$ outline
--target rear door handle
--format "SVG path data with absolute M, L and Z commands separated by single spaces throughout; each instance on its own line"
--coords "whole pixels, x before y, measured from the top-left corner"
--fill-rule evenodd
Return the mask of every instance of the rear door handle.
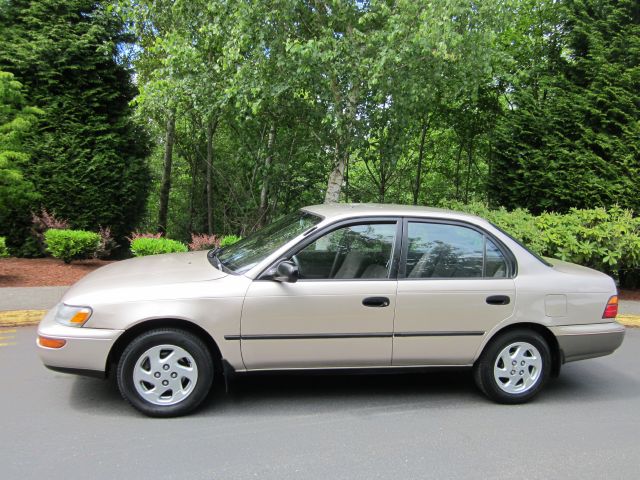
M 364 306 L 371 307 L 386 307 L 390 305 L 390 301 L 389 298 L 385 297 L 368 297 L 364 299 L 363 299 L 362 303 Z
M 510 302 L 510 297 L 505 295 L 494 295 L 486 298 L 486 303 L 490 305 L 508 305 Z

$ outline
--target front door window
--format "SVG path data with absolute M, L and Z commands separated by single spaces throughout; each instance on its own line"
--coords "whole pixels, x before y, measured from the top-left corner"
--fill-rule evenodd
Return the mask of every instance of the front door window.
M 292 259 L 298 264 L 300 279 L 384 279 L 389 278 L 397 227 L 395 223 L 375 223 L 352 225 L 336 229 L 318 239 L 298 252 Z

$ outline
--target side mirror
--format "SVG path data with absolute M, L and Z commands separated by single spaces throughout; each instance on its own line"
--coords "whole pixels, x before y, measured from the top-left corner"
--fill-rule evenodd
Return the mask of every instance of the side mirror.
M 298 281 L 299 275 L 298 267 L 292 262 L 287 260 L 283 260 L 276 267 L 275 273 L 273 277 L 273 280 L 281 282 L 294 283 Z

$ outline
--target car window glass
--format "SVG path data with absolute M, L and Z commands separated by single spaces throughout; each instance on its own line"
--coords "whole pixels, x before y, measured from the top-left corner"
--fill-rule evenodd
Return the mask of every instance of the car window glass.
M 499 248 L 489 239 L 486 239 L 485 254 L 485 271 L 484 276 L 494 278 L 507 278 L 507 262 Z
M 390 269 L 396 231 L 396 223 L 374 224 L 353 225 L 337 229 L 323 236 L 307 246 L 296 254 L 292 259 L 298 266 L 300 279 L 381 279 L 388 278 Z
M 484 235 L 472 229 L 456 225 L 429 223 L 408 222 L 408 247 L 406 265 L 406 277 L 411 278 L 477 278 L 483 276 Z
M 290 214 L 254 233 L 234 244 L 222 249 L 218 256 L 223 266 L 237 273 L 243 273 L 252 268 L 274 251 L 315 225 L 320 222 L 322 218 L 304 211 L 298 211 Z

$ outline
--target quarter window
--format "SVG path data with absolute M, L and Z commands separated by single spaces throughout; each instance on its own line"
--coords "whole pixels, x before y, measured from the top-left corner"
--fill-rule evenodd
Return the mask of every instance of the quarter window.
M 494 278 L 506 278 L 508 270 L 508 266 L 503 254 L 495 244 L 490 239 L 486 238 L 485 253 L 484 276 Z
M 300 279 L 384 279 L 389 277 L 396 234 L 396 223 L 391 223 L 353 225 L 337 229 L 323 236 L 307 246 L 291 258 L 298 266 Z
M 408 222 L 408 243 L 406 265 L 406 278 L 480 278 L 484 277 L 503 278 L 507 276 L 507 264 L 502 253 L 496 245 L 483 234 L 473 229 L 462 226 L 434 223 Z

